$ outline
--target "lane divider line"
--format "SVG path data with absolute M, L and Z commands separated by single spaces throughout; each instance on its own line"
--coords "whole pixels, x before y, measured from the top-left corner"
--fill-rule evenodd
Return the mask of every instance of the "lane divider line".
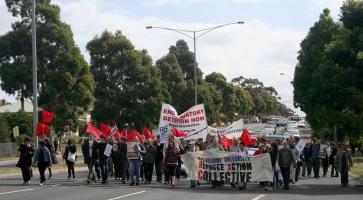
M 266 196 L 267 195 L 262 194 L 260 195 L 259 195 L 252 199 L 253 200 L 259 200 Z
M 22 190 L 18 190 L 6 192 L 0 193 L 0 195 L 2 195 L 14 193 L 22 192 L 27 191 L 32 191 L 37 189 L 24 189 Z
M 131 196 L 143 193 L 147 192 L 145 191 L 141 191 L 139 192 L 133 193 L 121 196 L 109 199 L 107 200 L 116 200 Z

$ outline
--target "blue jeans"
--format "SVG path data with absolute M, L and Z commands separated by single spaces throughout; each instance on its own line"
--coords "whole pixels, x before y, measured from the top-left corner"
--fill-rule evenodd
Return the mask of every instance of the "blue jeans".
M 134 159 L 136 160 L 132 159 L 134 160 L 129 160 L 129 173 L 131 181 L 131 182 L 135 182 L 135 176 L 136 178 L 136 183 L 138 183 L 140 179 L 140 170 L 142 162 L 141 160 L 137 159 L 138 160 Z

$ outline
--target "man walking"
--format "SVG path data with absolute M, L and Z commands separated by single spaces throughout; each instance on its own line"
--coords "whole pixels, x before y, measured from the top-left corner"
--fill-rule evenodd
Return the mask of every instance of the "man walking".
M 93 170 L 97 161 L 98 161 L 98 147 L 97 149 L 98 144 L 96 140 L 94 140 L 94 135 L 90 133 L 89 136 L 90 138 L 86 140 L 82 143 L 82 151 L 84 158 L 84 163 L 87 165 L 88 169 L 88 176 L 87 183 L 90 184 L 91 182 L 95 182 L 95 174 Z
M 288 146 L 287 142 L 285 140 L 283 143 L 283 148 L 279 150 L 277 158 L 277 161 L 280 167 L 281 172 L 283 177 L 284 187 L 285 190 L 289 190 L 290 174 L 290 166 L 293 165 L 296 167 L 296 163 L 294 161 L 294 157 L 292 152 Z
M 317 143 L 317 138 L 313 138 L 313 142 L 311 146 L 311 164 L 313 168 L 314 174 L 314 178 L 319 179 L 320 163 L 319 153 L 320 151 L 320 144 Z

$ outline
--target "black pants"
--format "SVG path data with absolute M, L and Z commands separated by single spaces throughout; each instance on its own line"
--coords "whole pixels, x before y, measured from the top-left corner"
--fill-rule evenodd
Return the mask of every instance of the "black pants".
M 182 166 L 181 162 L 178 162 L 178 164 L 176 168 L 176 177 L 178 180 L 181 176 L 181 164 Z
M 38 163 L 38 168 L 40 176 L 40 183 L 44 183 L 45 181 L 45 171 L 48 166 L 48 164 L 44 163 Z
M 325 159 L 321 159 L 323 171 L 323 175 L 326 176 L 328 171 L 329 163 L 327 158 Z
M 100 171 L 100 163 L 99 162 L 95 162 L 94 167 L 95 165 L 95 169 L 97 176 L 97 178 L 100 179 L 101 178 Z
M 68 178 L 72 177 L 71 176 L 72 174 L 74 179 L 75 178 L 74 165 L 76 164 L 67 160 L 66 162 L 68 170 Z
M 336 166 L 334 162 L 331 164 L 331 176 L 335 176 L 333 175 L 338 176 L 338 169 L 337 171 Z
M 108 159 L 102 159 L 101 161 L 100 159 L 100 164 L 101 172 L 102 180 L 103 182 L 107 181 L 108 177 Z
M 283 177 L 284 187 L 286 189 L 290 188 L 289 187 L 290 175 L 290 167 L 282 167 L 280 166 L 281 173 Z
M 127 177 L 128 179 L 128 160 L 125 158 L 120 160 L 121 166 L 120 171 L 121 169 L 121 176 L 122 180 L 126 180 Z
M 311 161 L 308 159 L 304 161 L 304 163 L 302 172 L 302 176 L 305 176 L 305 172 L 307 171 L 307 175 L 310 176 L 311 174 L 312 167 L 311 165 Z
M 318 158 L 314 159 L 312 159 L 311 164 L 313 168 L 314 174 L 314 178 L 319 178 L 320 164 L 320 159 Z
M 161 159 L 160 162 L 158 159 L 155 163 L 155 169 L 157 177 L 157 181 L 160 182 L 162 179 L 162 168 L 163 164 Z
M 344 185 L 348 185 L 348 171 L 346 170 L 342 170 L 341 172 L 340 170 L 341 178 L 341 184 Z
M 144 163 L 144 170 L 145 180 L 150 182 L 152 181 L 152 177 L 153 173 L 154 163 Z
M 24 182 L 28 182 L 30 179 L 30 172 L 29 167 L 31 166 L 25 166 L 21 167 L 21 168 L 23 180 Z
M 114 159 L 113 162 L 114 174 L 115 178 L 121 178 L 122 173 L 121 172 L 121 160 L 117 159 Z

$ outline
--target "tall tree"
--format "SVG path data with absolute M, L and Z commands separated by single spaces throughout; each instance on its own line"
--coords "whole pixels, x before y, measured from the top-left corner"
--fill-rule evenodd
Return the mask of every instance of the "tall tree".
M 89 67 L 74 42 L 70 26 L 60 20 L 60 9 L 57 5 L 51 4 L 51 0 L 38 0 L 36 4 L 37 34 L 37 43 L 39 104 L 42 108 L 46 108 L 51 111 L 55 112 L 56 117 L 54 122 L 56 130 L 61 130 L 64 125 L 68 125 L 74 130 L 78 127 L 79 115 L 88 110 L 89 105 L 92 103 L 93 98 L 94 82 Z M 0 72 L 1 86 L 7 93 L 16 95 L 20 98 L 31 98 L 32 94 L 32 76 L 31 23 L 31 0 L 5 0 L 8 10 L 20 20 L 13 23 L 11 31 L 0 37 Z
M 137 128 L 141 128 L 147 123 L 155 126 L 158 122 L 161 105 L 162 102 L 168 102 L 170 97 L 165 84 L 161 80 L 161 71 L 152 65 L 152 61 L 146 50 L 139 51 L 135 49 L 131 42 L 119 31 L 112 33 L 105 30 L 101 36 L 97 36 L 87 44 L 87 48 L 90 53 L 91 59 L 91 69 L 94 75 L 96 84 L 94 109 L 92 113 L 93 118 L 99 122 L 110 122 L 114 120 L 120 124 L 134 122 Z

